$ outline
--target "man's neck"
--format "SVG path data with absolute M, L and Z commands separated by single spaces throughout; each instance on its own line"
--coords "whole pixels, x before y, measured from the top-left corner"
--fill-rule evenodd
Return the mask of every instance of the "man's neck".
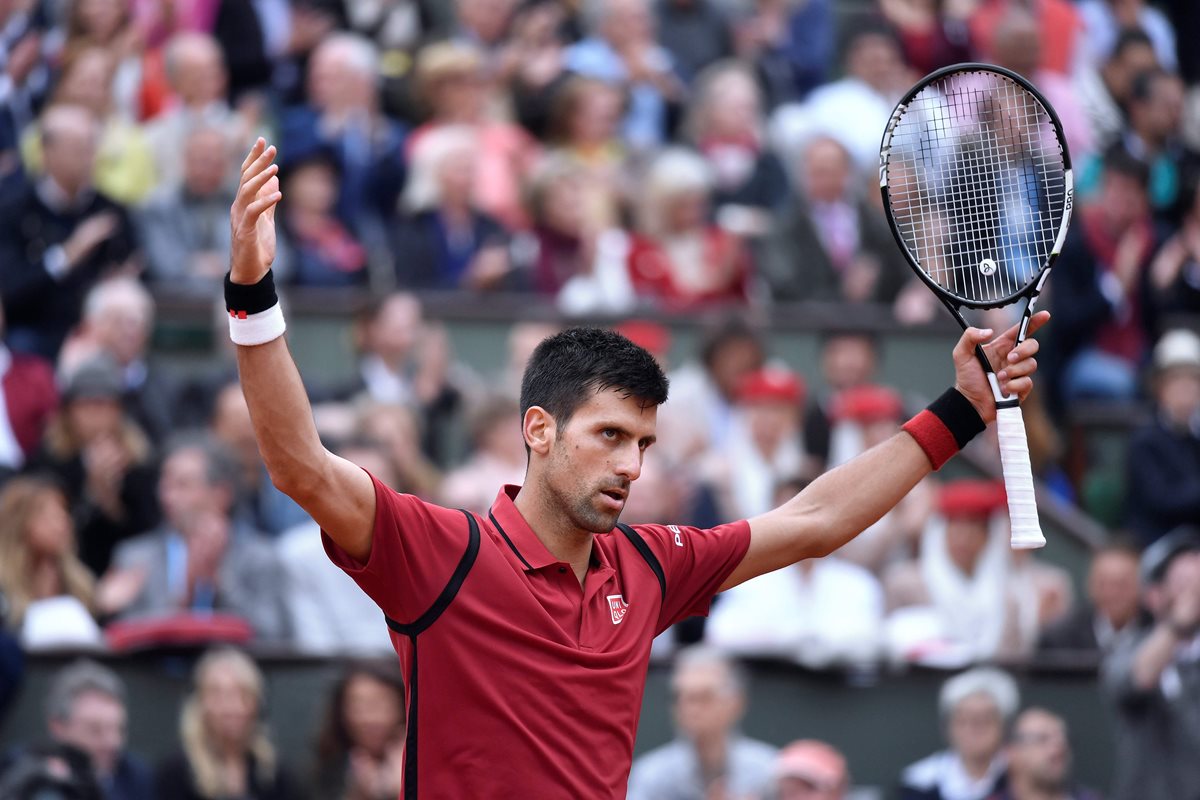
M 983 778 L 988 774 L 992 761 L 991 759 L 973 759 L 969 760 L 964 758 L 962 761 L 963 767 L 969 777 L 975 780 L 979 780 Z
M 1061 787 L 1050 788 L 1039 786 L 1027 778 L 1013 774 L 1010 778 L 1009 792 L 1012 800 L 1069 800 L 1067 792 Z
M 728 739 L 726 735 L 718 733 L 711 735 L 697 738 L 693 742 L 701 773 L 708 782 L 726 773 L 728 754 Z
M 545 496 L 537 491 L 532 481 L 527 480 L 513 503 L 535 535 L 555 558 L 570 564 L 578 580 L 583 583 L 591 557 L 594 534 L 574 527 L 567 520 L 561 509 L 552 507 Z

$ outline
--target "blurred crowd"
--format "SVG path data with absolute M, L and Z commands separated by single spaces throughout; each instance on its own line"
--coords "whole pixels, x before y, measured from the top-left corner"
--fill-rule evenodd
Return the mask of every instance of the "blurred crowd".
M 876 188 L 879 138 L 893 105 L 916 78 L 946 63 L 979 58 L 1030 77 L 1061 115 L 1076 169 L 1077 211 L 1045 299 L 1055 316 L 1043 343 L 1038 392 L 1025 409 L 1035 470 L 1059 501 L 1085 503 L 1071 424 L 1078 409 L 1107 403 L 1131 421 L 1121 471 L 1119 529 L 1092 558 L 1085 586 L 1042 556 L 1009 551 L 1004 487 L 990 480 L 928 480 L 838 554 L 758 578 L 719 597 L 710 619 L 685 622 L 655 642 L 656 658 L 696 645 L 870 676 L 888 663 L 958 669 L 982 662 L 1078 657 L 1098 662 L 1138 767 L 1171 777 L 1154 791 L 1113 796 L 1179 800 L 1200 789 L 1176 754 L 1200 749 L 1197 715 L 1200 608 L 1189 527 L 1200 523 L 1200 50 L 1200 10 L 1189 0 L 860 0 L 0 0 L 0 706 L 16 684 L 21 651 L 267 644 L 320 655 L 381 656 L 392 649 L 377 610 L 325 556 L 316 524 L 271 484 L 257 449 L 228 346 L 201 369 L 150 350 L 160 298 L 181 293 L 216 303 L 229 254 L 228 211 L 243 155 L 258 134 L 279 145 L 283 194 L 277 281 L 287 287 L 360 293 L 351 381 L 309 386 L 319 431 L 329 447 L 403 492 L 485 513 L 501 484 L 521 482 L 525 464 L 515 398 L 526 356 L 555 325 L 517 321 L 509 331 L 507 361 L 484 373 L 457 358 L 444 327 L 424 314 L 426 291 L 456 291 L 464 308 L 484 307 L 495 294 L 524 296 L 569 317 L 624 319 L 618 329 L 656 355 L 671 374 L 671 397 L 622 520 L 710 526 L 760 513 L 894 432 L 921 403 L 881 380 L 882 343 L 875 335 L 835 331 L 820 337 L 820 375 L 800 376 L 786 367 L 754 312 L 786 303 L 836 303 L 847 323 L 918 325 L 939 318 L 936 298 L 912 276 L 889 232 Z M 171 797 L 285 797 L 290 784 L 255 725 L 262 678 L 246 656 L 224 649 L 201 662 L 184 722 Z M 1052 711 L 1020 709 L 1001 689 L 988 750 L 913 765 L 913 782 L 942 785 L 943 800 L 1056 797 L 1023 789 L 1068 750 L 1062 722 Z M 850 783 L 844 758 L 821 742 L 803 741 L 778 753 L 747 741 L 747 788 L 710 764 L 712 751 L 668 751 L 636 770 L 630 792 L 686 768 L 727 781 L 730 795 L 838 798 Z M 349 746 L 351 708 L 388 709 L 397 679 L 368 666 L 340 686 L 320 762 L 354 799 L 393 795 L 400 711 Z M 78 697 L 117 715 L 123 690 L 91 666 L 65 676 L 48 710 L 53 737 L 69 744 Z M 153 779 L 119 760 L 112 734 L 107 752 L 88 745 L 106 798 L 146 797 L 116 785 Z M 714 311 L 693 352 L 681 353 L 661 319 Z M 724 674 L 735 724 L 739 678 L 702 648 L 694 669 Z M 241 750 L 215 762 L 205 738 L 227 723 Z M 998 470 L 994 432 L 972 454 Z M 29 770 L 74 756 L 32 751 Z M 1005 312 L 986 312 L 980 322 L 1006 326 Z M 1147 731 L 1170 729 L 1174 752 Z

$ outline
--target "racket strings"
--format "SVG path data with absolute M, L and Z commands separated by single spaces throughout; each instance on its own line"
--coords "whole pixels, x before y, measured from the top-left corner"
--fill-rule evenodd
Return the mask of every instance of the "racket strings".
M 904 109 L 893 128 L 888 158 L 885 162 L 893 218 L 903 241 L 924 271 L 941 287 L 966 301 L 981 303 L 1011 297 L 1034 281 L 1049 260 L 1064 212 L 1066 185 L 1062 150 L 1052 122 L 1040 102 L 1020 85 L 996 73 L 972 72 L 953 74 L 922 89 Z

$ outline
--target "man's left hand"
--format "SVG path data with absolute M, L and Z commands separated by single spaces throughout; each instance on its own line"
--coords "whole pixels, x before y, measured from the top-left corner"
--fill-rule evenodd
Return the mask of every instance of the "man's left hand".
M 996 419 L 996 404 L 986 375 L 975 354 L 975 345 L 982 345 L 996 375 L 1002 392 L 1007 395 L 1015 395 L 1023 402 L 1033 388 L 1032 376 L 1037 369 L 1036 355 L 1040 347 L 1038 340 L 1028 338 L 1016 347 L 1019 322 L 993 340 L 991 329 L 968 328 L 963 334 L 953 351 L 956 377 L 955 388 L 969 400 L 985 422 L 989 424 Z M 1030 337 L 1050 319 L 1049 311 L 1039 311 L 1031 319 L 1027 332 Z

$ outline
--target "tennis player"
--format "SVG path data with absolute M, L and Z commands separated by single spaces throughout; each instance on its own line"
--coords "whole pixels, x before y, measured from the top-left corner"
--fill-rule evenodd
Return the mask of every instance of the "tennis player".
M 786 504 L 764 515 L 707 530 L 667 525 L 622 526 L 617 522 L 648 448 L 655 443 L 657 407 L 667 398 L 667 381 L 652 355 L 611 331 L 579 327 L 548 338 L 534 351 L 523 378 L 520 422 L 529 457 L 524 485 L 502 487 L 487 517 L 446 509 L 394 491 L 321 446 L 301 379 L 283 338 L 285 326 L 269 270 L 275 254 L 274 208 L 280 199 L 274 148 L 259 138 L 246 159 L 231 216 L 233 243 L 226 295 L 239 370 L 259 447 L 274 482 L 320 524 L 327 554 L 381 607 L 407 681 L 408 726 L 403 783 L 403 798 L 605 798 L 625 797 L 652 637 L 686 616 L 706 613 L 715 593 L 794 562 L 831 553 L 881 517 L 930 471 L 939 467 L 995 418 L 995 402 L 972 348 L 991 339 L 990 330 L 967 329 L 953 351 L 957 385 L 905 425 L 903 432 L 818 479 Z M 985 344 L 1004 389 L 1024 397 L 1030 391 L 1038 343 L 1030 339 L 1014 350 L 1015 328 Z M 1030 326 L 1035 330 L 1049 318 L 1043 312 Z

